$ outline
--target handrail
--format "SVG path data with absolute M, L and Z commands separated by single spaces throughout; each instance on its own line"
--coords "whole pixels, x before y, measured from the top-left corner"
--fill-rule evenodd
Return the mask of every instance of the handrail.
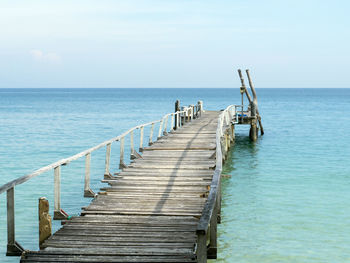
M 141 152 L 143 148 L 144 127 L 151 126 L 149 141 L 150 146 L 153 142 L 153 136 L 154 124 L 160 123 L 157 140 L 168 133 L 172 131 L 176 128 L 180 128 L 184 123 L 200 117 L 203 111 L 203 106 L 200 100 L 197 105 L 191 105 L 184 110 L 166 114 L 161 119 L 135 126 L 120 135 L 110 139 L 77 154 L 60 160 L 38 169 L 31 173 L 13 180 L 5 184 L 0 187 L 0 194 L 7 192 L 7 232 L 8 238 L 7 251 L 7 255 L 21 255 L 23 249 L 15 240 L 15 212 L 14 192 L 15 186 L 19 185 L 43 173 L 53 169 L 54 171 L 54 219 L 67 219 L 67 214 L 60 208 L 60 196 L 61 166 L 85 156 L 85 170 L 84 193 L 84 197 L 94 197 L 95 193 L 90 189 L 90 177 L 91 153 L 105 146 L 106 146 L 105 176 L 111 176 L 109 170 L 111 151 L 111 145 L 113 142 L 120 141 L 120 163 L 119 168 L 123 168 L 127 166 L 124 163 L 124 141 L 126 136 L 130 134 L 130 144 L 131 152 L 130 159 L 141 157 L 141 156 L 134 148 L 134 131 L 140 129 L 140 146 L 139 151 Z M 171 123 L 170 128 L 168 125 L 169 116 L 171 116 Z
M 216 132 L 216 166 L 210 187 L 210 191 L 209 192 L 207 201 L 203 209 L 201 217 L 197 226 L 197 233 L 203 233 L 203 234 L 207 232 L 212 213 L 214 208 L 217 195 L 217 188 L 219 184 L 222 168 L 223 160 L 221 144 L 221 138 L 223 134 L 223 121 L 224 117 L 227 113 L 230 108 L 235 107 L 235 105 L 230 105 L 219 115 L 217 127 Z
M 197 244 L 197 258 L 198 262 L 207 262 L 207 253 L 211 253 L 209 249 L 210 249 L 213 244 L 210 244 L 207 252 L 207 247 L 206 243 L 208 231 L 210 231 L 210 243 L 214 243 L 214 250 L 213 254 L 216 254 L 216 231 L 217 217 L 220 212 L 221 206 L 221 175 L 223 163 L 222 142 L 222 138 L 224 135 L 224 127 L 226 131 L 226 128 L 231 124 L 235 123 L 237 115 L 236 109 L 242 105 L 230 105 L 220 114 L 218 119 L 216 133 L 216 165 L 211 184 L 207 200 L 202 211 L 202 214 L 199 220 L 196 231 L 198 237 Z M 234 114 L 232 111 L 234 108 Z M 212 224 L 214 226 L 209 226 Z
M 113 142 L 118 141 L 133 131 L 156 123 L 160 123 L 162 120 L 168 116 L 171 116 L 187 112 L 185 111 L 179 111 L 175 113 L 171 113 L 164 115 L 161 119 L 150 122 L 136 126 L 128 130 L 120 135 L 108 140 L 86 150 L 67 158 L 58 161 L 48 165 L 36 170 L 30 174 L 20 177 L 5 184 L 0 187 L 0 194 L 6 191 L 15 186 L 23 183 L 43 173 L 53 169 L 59 166 L 70 163 L 70 162 L 78 159 Z

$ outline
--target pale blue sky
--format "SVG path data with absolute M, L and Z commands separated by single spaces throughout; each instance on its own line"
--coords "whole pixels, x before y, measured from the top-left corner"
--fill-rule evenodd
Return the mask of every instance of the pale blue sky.
M 35 1 L 0 0 L 0 87 L 201 87 L 238 87 L 237 68 L 251 68 L 256 87 L 350 87 L 349 70 L 350 62 L 350 1 L 338 0 L 329 1 L 319 0 L 265 0 L 207 1 L 181 0 L 171 1 L 161 0 L 109 1 L 103 0 L 85 1 Z

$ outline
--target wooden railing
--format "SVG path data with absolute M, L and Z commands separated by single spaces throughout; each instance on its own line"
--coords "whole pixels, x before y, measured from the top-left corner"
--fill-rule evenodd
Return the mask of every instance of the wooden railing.
M 207 259 L 216 259 L 217 255 L 217 223 L 220 222 L 221 208 L 221 174 L 224 159 L 229 147 L 230 140 L 234 135 L 234 130 L 230 127 L 237 122 L 237 108 L 242 107 L 239 105 L 230 105 L 219 115 L 216 132 L 216 166 L 210 187 L 208 198 L 202 212 L 202 215 L 197 226 L 197 245 L 196 247 L 197 263 L 203 263 L 207 262 Z
M 196 105 L 191 105 L 180 111 L 164 115 L 161 119 L 136 126 L 132 128 L 120 135 L 70 157 L 63 159 L 39 169 L 30 174 L 21 177 L 7 183 L 0 187 L 0 194 L 7 192 L 7 235 L 8 239 L 7 248 L 7 256 L 20 256 L 24 249 L 16 242 L 15 235 L 15 186 L 19 185 L 47 171 L 54 170 L 54 219 L 60 220 L 68 218 L 61 208 L 60 199 L 61 192 L 60 188 L 61 184 L 61 166 L 69 163 L 85 156 L 85 168 L 84 191 L 84 197 L 94 197 L 95 194 L 90 187 L 90 177 L 91 153 L 103 147 L 106 147 L 105 170 L 105 177 L 112 176 L 110 172 L 111 144 L 120 141 L 120 153 L 119 168 L 127 167 L 124 161 L 125 149 L 124 141 L 126 136 L 130 135 L 130 145 L 131 159 L 140 157 L 140 154 L 135 150 L 134 143 L 134 131 L 139 130 L 140 141 L 139 142 L 139 152 L 142 152 L 144 141 L 144 127 L 150 127 L 150 131 L 148 143 L 150 146 L 153 142 L 153 137 L 155 125 L 159 124 L 158 134 L 157 139 L 176 129 L 180 128 L 183 124 L 201 116 L 203 109 L 203 105 L 200 100 Z

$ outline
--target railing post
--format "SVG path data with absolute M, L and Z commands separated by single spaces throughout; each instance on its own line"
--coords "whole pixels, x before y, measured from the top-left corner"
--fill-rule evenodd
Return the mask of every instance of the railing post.
M 60 196 L 61 192 L 60 188 L 61 182 L 61 166 L 58 166 L 54 168 L 54 220 L 63 220 L 67 218 L 67 214 L 64 213 L 61 209 L 61 200 Z
M 194 118 L 194 105 L 191 105 L 190 110 L 191 108 L 191 122 Z
M 130 148 L 131 156 L 135 155 L 134 154 L 134 150 L 135 152 L 134 148 L 133 131 L 130 131 Z M 131 158 L 132 160 L 132 157 Z
M 149 142 L 149 146 L 153 144 L 152 139 L 153 141 L 153 133 L 154 127 L 154 123 L 152 123 L 150 133 Z
M 230 114 L 229 115 L 229 110 L 228 110 L 225 115 L 226 115 L 226 125 L 229 125 L 231 121 Z
M 124 143 L 125 137 L 122 137 L 120 140 L 120 156 L 119 169 L 122 169 L 127 167 L 127 166 L 124 162 Z
M 221 189 L 221 173 L 220 175 L 218 185 L 218 191 L 217 189 L 218 193 L 217 200 L 216 199 L 217 205 L 216 205 L 217 207 L 217 221 L 220 225 L 221 221 L 221 198 L 222 200 L 221 196 L 222 198 Z
M 163 121 L 163 119 L 161 119 L 159 126 L 158 136 L 157 139 L 161 138 L 162 134 L 162 129 L 163 125 L 162 127 Z
M 165 119 L 163 133 L 163 135 L 167 135 L 167 129 L 168 119 L 169 115 L 167 115 Z
M 235 126 L 233 123 L 231 126 L 231 141 L 232 143 L 235 139 Z
M 130 158 L 132 160 L 142 157 L 136 152 L 138 151 L 135 151 L 134 144 L 134 138 L 133 134 L 134 136 L 133 129 L 130 133 L 130 147 L 131 151 Z
M 176 125 L 174 121 L 175 117 L 173 116 L 176 114 L 172 114 L 171 117 L 171 130 L 169 131 L 173 131 L 175 126 Z
M 217 203 L 214 208 L 213 213 L 211 217 L 210 225 L 209 229 L 210 233 L 210 240 L 207 253 L 207 258 L 210 259 L 216 259 L 217 257 Z
M 106 152 L 105 167 L 104 178 L 107 179 L 112 178 L 112 174 L 110 172 L 110 164 L 111 148 L 111 143 L 108 143 L 106 147 Z
M 207 263 L 207 243 L 206 245 L 207 240 L 206 233 L 201 233 L 203 232 L 198 233 L 197 231 L 197 254 L 196 252 L 197 258 L 197 263 Z
M 16 242 L 15 237 L 15 210 L 14 191 L 14 187 L 13 187 L 7 190 L 7 236 L 8 240 L 7 245 L 7 250 L 6 255 L 9 256 L 20 256 L 24 250 L 20 244 Z
M 142 152 L 143 150 L 143 142 L 144 130 L 144 126 L 141 126 L 140 129 L 140 139 L 139 152 Z
M 229 134 L 226 133 L 226 130 L 225 132 L 225 156 L 227 154 L 230 146 L 229 144 L 230 142 L 229 138 Z
M 39 216 L 39 248 L 43 250 L 43 243 L 51 236 L 52 232 L 52 222 L 51 217 L 49 213 L 49 201 L 44 197 L 40 197 L 42 198 L 39 198 L 38 212 Z
M 203 102 L 202 101 L 198 101 L 199 109 L 200 117 L 202 115 L 203 109 Z
M 87 153 L 85 157 L 85 175 L 84 192 L 84 197 L 94 197 L 95 195 L 95 194 L 90 187 L 90 183 L 91 165 L 91 153 Z

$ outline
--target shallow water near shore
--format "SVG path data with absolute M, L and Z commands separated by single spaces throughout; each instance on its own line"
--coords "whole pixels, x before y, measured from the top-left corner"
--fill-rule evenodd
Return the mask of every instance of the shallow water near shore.
M 348 135 L 350 128 L 350 89 L 257 89 L 260 109 L 266 134 L 255 143 L 249 142 L 248 127 L 237 127 L 235 143 L 228 156 L 223 173 L 232 175 L 223 179 L 222 222 L 218 228 L 218 262 L 350 262 L 350 167 L 350 139 Z M 138 124 L 158 119 L 165 114 L 173 111 L 175 99 L 180 99 L 182 105 L 194 104 L 199 100 L 203 100 L 205 110 L 220 110 L 231 104 L 240 104 L 239 89 L 14 89 L 0 89 L 0 185 L 50 163 L 70 156 L 115 136 Z M 27 249 L 38 250 L 37 207 L 38 197 L 47 196 L 53 211 L 53 172 L 48 172 L 16 187 L 16 229 L 17 241 Z M 83 197 L 84 158 L 62 168 L 62 208 L 72 215 L 79 214 L 81 207 L 87 205 L 90 200 Z M 6 195 L 0 194 L 0 262 L 19 262 L 19 257 L 6 257 Z M 105 151 L 102 149 L 92 155 L 92 173 L 91 184 L 94 191 L 104 186 L 100 181 L 103 176 Z M 112 150 L 112 167 L 117 171 L 119 143 Z M 59 228 L 59 222 L 54 221 L 54 230 Z

